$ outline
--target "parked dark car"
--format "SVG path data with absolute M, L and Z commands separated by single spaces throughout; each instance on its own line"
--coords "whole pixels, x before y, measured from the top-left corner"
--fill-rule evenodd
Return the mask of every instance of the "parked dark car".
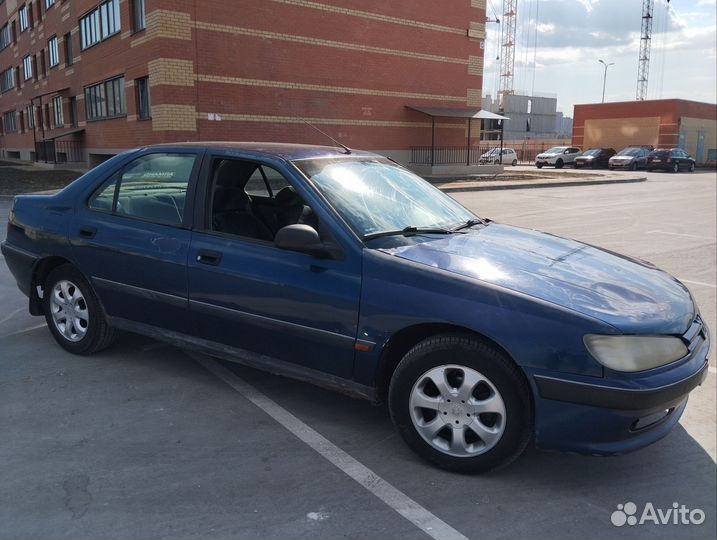
M 688 290 L 676 279 L 648 263 L 571 240 L 498 223 L 476 216 L 439 190 L 392 161 L 371 153 L 314 146 L 248 143 L 189 143 L 142 148 L 113 157 L 55 195 L 16 196 L 12 206 L 2 253 L 21 290 L 29 297 L 30 314 L 43 315 L 55 340 L 70 353 L 93 354 L 109 346 L 118 330 L 132 331 L 376 401 L 387 400 L 395 428 L 414 451 L 436 465 L 456 471 L 479 472 L 510 462 L 534 439 L 539 447 L 592 454 L 620 454 L 655 442 L 674 428 L 686 406 L 688 394 L 707 376 L 708 331 Z
M 670 149 L 657 149 L 650 153 L 647 159 L 646 167 L 648 171 L 659 170 L 663 170 L 676 173 L 682 170 L 686 170 L 692 173 L 695 169 L 695 160 L 683 150 L 679 148 L 674 148 Z
M 584 152 L 579 156 L 575 158 L 574 167 L 576 168 L 589 167 L 594 169 L 599 168 L 607 168 L 608 166 L 609 159 L 617 153 L 613 148 L 593 148 Z
M 632 170 L 645 169 L 647 162 L 647 157 L 653 149 L 652 147 L 646 147 L 628 147 L 621 150 L 609 159 L 609 169 L 620 169 L 620 168 Z

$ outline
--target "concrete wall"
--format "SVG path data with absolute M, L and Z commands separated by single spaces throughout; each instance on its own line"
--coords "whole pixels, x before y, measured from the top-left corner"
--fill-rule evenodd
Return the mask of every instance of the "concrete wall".
M 696 156 L 698 134 L 702 131 L 705 139 L 704 161 L 706 161 L 710 149 L 717 149 L 714 139 L 717 120 L 717 105 L 685 100 L 672 99 L 670 100 L 659 100 L 580 105 L 575 105 L 572 144 L 585 149 L 591 146 L 610 146 L 616 148 L 630 144 L 651 144 L 656 147 L 668 148 L 680 146 L 682 139 L 686 150 Z
M 586 120 L 584 124 L 584 138 L 581 148 L 586 149 L 597 147 L 611 147 L 618 151 L 622 148 L 629 146 L 649 145 L 657 146 L 659 140 L 660 118 L 656 117 L 643 117 L 623 118 L 618 121 L 611 119 L 594 119 Z

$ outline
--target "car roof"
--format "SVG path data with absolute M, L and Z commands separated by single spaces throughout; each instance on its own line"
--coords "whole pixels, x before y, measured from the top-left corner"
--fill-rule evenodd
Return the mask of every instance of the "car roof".
M 287 143 L 265 142 L 242 142 L 220 141 L 201 141 L 199 142 L 167 143 L 143 147 L 143 149 L 160 148 L 176 148 L 220 150 L 231 150 L 261 157 L 277 157 L 287 161 L 331 157 L 344 157 L 349 155 L 341 147 Z M 364 151 L 351 149 L 350 156 L 371 157 L 382 157 L 377 154 Z

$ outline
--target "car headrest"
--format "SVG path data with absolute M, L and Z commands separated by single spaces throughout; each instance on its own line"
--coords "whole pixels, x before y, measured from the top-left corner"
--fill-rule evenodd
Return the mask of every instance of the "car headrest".
M 239 187 L 243 188 L 246 184 L 251 174 L 255 170 L 256 165 L 251 163 L 235 160 L 223 160 L 216 169 L 214 175 L 214 182 L 216 187 L 223 187 L 232 188 Z
M 286 186 L 279 191 L 275 196 L 275 201 L 278 205 L 285 206 L 303 206 L 304 202 L 302 198 L 295 190 L 292 186 Z

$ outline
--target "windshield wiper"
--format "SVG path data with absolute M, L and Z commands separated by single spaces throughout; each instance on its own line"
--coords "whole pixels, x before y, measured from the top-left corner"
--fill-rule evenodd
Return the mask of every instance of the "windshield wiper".
M 473 218 L 451 229 L 449 229 L 453 232 L 457 232 L 477 225 L 487 225 L 490 221 L 489 219 Z
M 373 240 L 373 239 L 391 236 L 409 236 L 425 234 L 443 234 L 445 235 L 458 233 L 459 231 L 452 229 L 441 228 L 419 227 L 409 226 L 399 230 L 384 231 L 365 235 L 362 238 L 363 241 Z

